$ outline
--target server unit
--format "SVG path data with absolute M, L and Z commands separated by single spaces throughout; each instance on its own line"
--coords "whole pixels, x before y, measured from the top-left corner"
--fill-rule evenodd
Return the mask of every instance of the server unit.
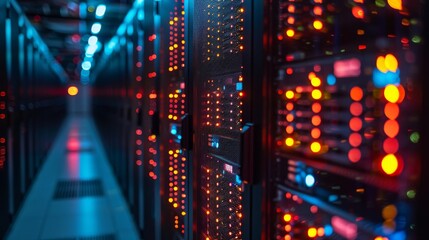
M 159 94 L 160 102 L 160 137 L 161 141 L 160 156 L 161 177 L 162 231 L 162 239 L 188 239 L 192 234 L 191 213 L 192 192 L 191 161 L 189 147 L 185 143 L 193 135 L 189 130 L 190 121 L 188 94 L 189 96 L 189 90 L 188 86 L 189 82 L 185 58 L 188 54 L 185 48 L 187 49 L 185 25 L 186 25 L 185 14 L 185 5 L 183 0 L 175 0 L 173 1 L 160 1 L 159 4 L 161 22 L 159 26 L 160 46 L 160 90 Z
M 273 200 L 270 221 L 270 239 L 415 239 L 415 200 L 420 160 L 419 151 L 420 131 L 419 114 L 421 103 L 421 91 L 419 87 L 416 64 L 420 61 L 419 50 L 421 46 L 421 19 L 418 1 L 311 1 L 307 2 L 287 0 L 275 1 L 271 22 L 273 50 L 273 82 L 272 103 L 276 117 L 273 121 L 273 156 L 270 161 L 269 181 L 272 182 Z
M 99 67 L 92 75 L 93 81 L 94 115 L 116 175 L 133 213 L 142 236 L 149 239 L 160 239 L 160 180 L 159 121 L 159 105 L 158 94 L 159 88 L 158 61 L 159 37 L 154 29 L 159 22 L 157 15 L 156 1 L 146 1 L 144 2 L 136 2 L 131 9 L 114 37 L 106 45 Z M 112 124 L 119 127 L 111 130 Z
M 259 239 L 261 220 L 257 215 L 253 215 L 252 210 L 260 211 L 260 194 L 256 195 L 256 185 L 258 181 L 255 174 L 255 163 L 260 161 L 260 148 L 256 140 L 260 138 L 261 107 L 260 106 L 262 77 L 258 78 L 254 74 L 261 66 L 256 65 L 258 58 L 255 49 L 262 49 L 262 45 L 256 45 L 263 40 L 261 35 L 254 39 L 255 28 L 262 28 L 262 21 L 258 21 L 255 12 L 264 10 L 255 8 L 263 1 L 225 0 L 214 1 L 189 1 L 189 9 L 192 35 L 191 42 L 193 48 L 190 56 L 193 92 L 193 123 L 195 146 L 193 151 L 194 191 L 193 197 L 194 212 L 193 217 L 194 239 Z
M 0 176 L 1 180 L 0 187 L 0 236 L 4 235 L 10 223 L 16 215 L 25 196 L 38 170 L 41 166 L 48 150 L 53 141 L 66 113 L 66 96 L 65 85 L 67 78 L 63 70 L 50 54 L 48 50 L 15 1 L 1 1 L 0 6 L 0 22 L 1 26 L 0 37 L 1 64 L 0 89 Z

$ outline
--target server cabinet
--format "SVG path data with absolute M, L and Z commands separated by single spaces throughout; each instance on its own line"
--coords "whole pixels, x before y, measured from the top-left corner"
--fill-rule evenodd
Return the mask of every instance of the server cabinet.
M 15 1 L 1 1 L 0 22 L 2 28 L 0 36 L 2 69 L 1 74 L 0 99 L 0 174 L 2 181 L 0 185 L 0 236 L 4 235 L 9 225 L 15 216 L 26 193 L 53 140 L 65 114 L 65 93 L 64 84 L 67 79 L 64 72 L 53 59 L 48 50 Z M 37 72 L 34 67 L 36 62 L 38 65 Z M 40 122 L 38 115 L 44 118 Z M 38 133 L 43 133 L 39 138 Z
M 281 0 L 275 2 L 271 22 L 273 50 L 273 102 L 275 117 L 273 121 L 273 143 L 274 155 L 270 161 L 269 180 L 272 184 L 273 200 L 270 221 L 270 239 L 415 239 L 415 206 L 416 186 L 419 176 L 420 157 L 418 153 L 420 138 L 419 112 L 421 105 L 421 91 L 418 87 L 416 63 L 420 62 L 421 28 L 420 1 L 312 1 L 308 2 Z
M 182 126 L 182 122 L 189 120 L 189 111 L 187 93 L 188 95 L 188 86 L 187 69 L 185 65 L 185 49 L 187 37 L 185 35 L 185 4 L 183 0 L 175 0 L 173 1 L 160 1 L 160 14 L 161 20 L 160 29 L 160 113 L 161 163 L 161 177 L 162 231 L 162 239 L 190 239 L 192 232 L 191 213 L 192 203 L 191 193 L 192 189 L 191 166 L 189 147 L 180 143 L 188 136 L 182 136 L 188 134 L 186 126 Z
M 255 179 L 254 171 L 255 161 L 259 160 L 258 145 L 254 145 L 260 131 L 257 125 L 261 116 L 257 114 L 261 97 L 258 91 L 262 78 L 255 79 L 252 72 L 261 66 L 253 66 L 253 43 L 253 35 L 255 19 L 255 12 L 263 9 L 254 9 L 254 5 L 263 1 L 236 1 L 218 0 L 216 1 L 189 1 L 189 8 L 187 12 L 191 13 L 192 31 L 192 53 L 189 66 L 192 70 L 194 131 L 195 147 L 193 151 L 194 185 L 194 206 L 193 223 L 195 239 L 259 239 L 256 229 L 260 227 L 260 219 L 252 218 L 252 210 L 254 206 L 260 211 L 261 206 L 251 205 L 257 202 L 253 194 Z M 263 46 L 254 46 L 259 48 Z
M 154 28 L 159 21 L 157 1 L 135 2 L 117 32 L 117 33 L 106 45 L 102 59 L 99 64 L 99 68 L 93 74 L 94 81 L 92 93 L 94 97 L 94 114 L 105 145 L 109 152 L 109 158 L 132 211 L 142 237 L 149 239 L 160 239 L 160 165 L 159 158 L 160 154 L 158 137 L 159 133 L 159 86 L 158 61 L 159 37 Z M 113 131 L 108 130 L 113 122 L 119 127 Z
M 1 200 L 0 209 L 0 236 L 3 236 L 6 230 L 10 220 L 9 217 L 9 203 L 8 199 L 9 197 L 8 190 L 9 192 L 8 183 L 8 164 L 6 163 L 7 159 L 7 142 L 6 144 L 7 136 L 7 110 L 6 106 L 7 78 L 8 78 L 6 69 L 7 55 L 5 54 L 0 54 L 0 202 Z M 5 29 L 7 9 L 6 6 L 6 1 L 0 1 L 0 52 L 5 53 L 6 51 L 6 33 Z

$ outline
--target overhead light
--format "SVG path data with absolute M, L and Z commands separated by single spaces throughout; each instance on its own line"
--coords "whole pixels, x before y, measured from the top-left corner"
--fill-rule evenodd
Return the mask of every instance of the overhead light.
M 96 13 L 96 18 L 99 19 L 103 18 L 106 10 L 106 5 L 102 4 L 101 4 L 97 6 Z
M 98 38 L 95 36 L 91 36 L 88 40 L 88 44 L 91 46 L 92 45 L 96 45 L 98 41 Z
M 94 55 L 98 47 L 97 45 L 89 45 L 86 50 L 86 56 L 88 57 L 92 57 L 92 55 Z
M 102 25 L 99 23 L 94 23 L 91 28 L 92 35 L 93 34 L 98 34 L 101 30 Z
M 90 70 L 92 66 L 91 62 L 87 61 L 84 61 L 82 64 L 82 69 L 85 70 Z

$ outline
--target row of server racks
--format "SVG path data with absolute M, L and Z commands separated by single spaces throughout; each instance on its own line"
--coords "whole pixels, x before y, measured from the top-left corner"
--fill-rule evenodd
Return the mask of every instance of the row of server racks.
M 382 240 L 417 239 L 424 230 L 424 221 L 417 223 L 419 212 L 425 212 L 424 170 L 427 166 L 421 154 L 423 124 L 422 120 L 424 55 L 423 2 L 414 0 L 349 0 L 345 1 L 323 0 L 300 1 L 296 0 L 145 0 L 136 2 L 113 38 L 105 44 L 103 56 L 92 76 L 93 112 L 114 171 L 132 212 L 143 239 L 367 239 Z
M 4 235 L 20 208 L 23 199 L 42 164 L 66 113 L 66 90 L 65 85 L 67 78 L 65 73 L 60 66 L 49 53 L 48 49 L 15 1 L 0 1 L 0 237 Z

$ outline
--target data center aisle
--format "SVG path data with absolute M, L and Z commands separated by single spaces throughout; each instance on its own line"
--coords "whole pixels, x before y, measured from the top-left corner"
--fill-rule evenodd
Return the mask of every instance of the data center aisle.
M 7 238 L 11 240 L 20 239 L 116 239 L 138 239 L 137 231 L 126 204 L 108 163 L 97 132 L 91 118 L 84 115 L 72 115 L 66 122 L 57 139 L 18 216 Z

